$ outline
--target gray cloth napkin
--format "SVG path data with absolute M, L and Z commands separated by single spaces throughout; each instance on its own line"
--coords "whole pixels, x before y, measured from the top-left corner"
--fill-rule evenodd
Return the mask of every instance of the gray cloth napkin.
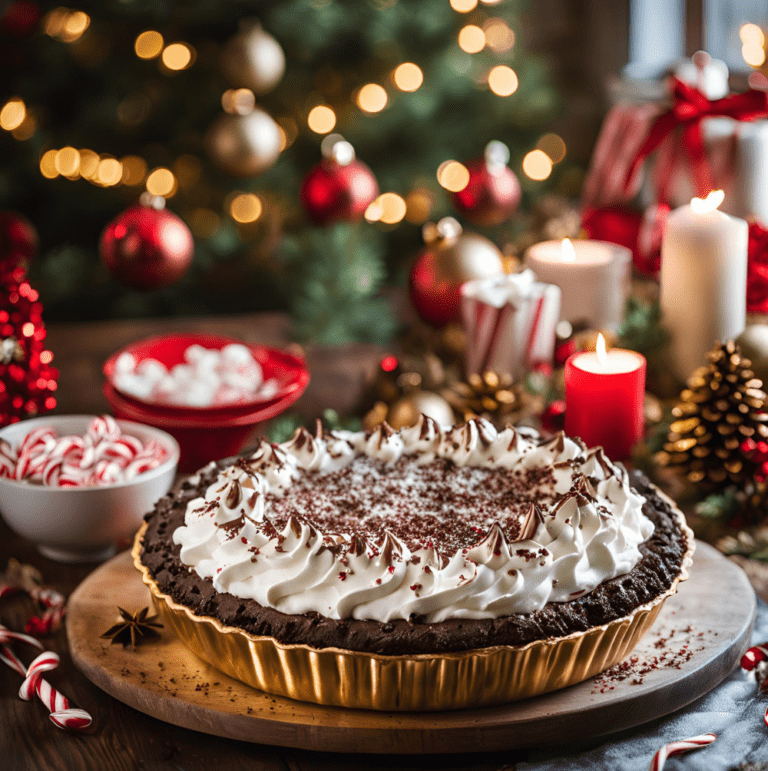
M 529 751 L 526 762 L 516 764 L 519 771 L 647 771 L 655 754 L 664 744 L 711 732 L 718 736 L 716 742 L 706 747 L 667 759 L 664 771 L 728 771 L 739 768 L 741 764 L 753 763 L 756 769 L 768 768 L 768 728 L 762 720 L 768 703 L 768 695 L 759 695 L 754 678 L 738 668 L 711 692 L 687 707 L 671 715 L 636 728 L 590 741 L 555 746 L 547 749 Z M 752 645 L 768 641 L 768 605 L 759 600 Z

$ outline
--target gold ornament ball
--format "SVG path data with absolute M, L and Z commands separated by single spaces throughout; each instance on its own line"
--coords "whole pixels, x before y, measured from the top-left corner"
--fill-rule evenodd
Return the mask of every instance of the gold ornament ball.
M 768 384 L 768 324 L 754 324 L 747 327 L 738 337 L 735 341 L 744 357 L 750 360 L 752 370 L 763 383 L 764 389 Z
M 280 44 L 257 23 L 248 25 L 226 42 L 222 50 L 220 60 L 221 69 L 225 77 L 233 87 L 239 88 L 244 87 L 251 89 L 255 94 L 264 94 L 272 90 L 282 78 L 285 70 L 285 56 Z
M 245 115 L 231 114 L 221 114 L 210 127 L 204 139 L 207 151 L 214 163 L 226 173 L 238 177 L 251 177 L 261 173 L 273 165 L 281 151 L 282 140 L 278 124 L 265 112 L 257 108 Z
M 387 423 L 396 430 L 416 425 L 422 413 L 433 419 L 442 426 L 454 424 L 454 413 L 449 403 L 440 395 L 426 391 L 418 391 L 402 397 L 390 407 L 387 417 Z

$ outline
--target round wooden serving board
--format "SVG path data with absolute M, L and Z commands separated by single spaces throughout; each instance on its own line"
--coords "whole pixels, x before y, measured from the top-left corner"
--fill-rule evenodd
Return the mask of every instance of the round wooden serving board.
M 604 675 L 556 693 L 498 707 L 443 713 L 386 713 L 326 707 L 271 696 L 230 678 L 197 658 L 167 630 L 159 638 L 142 643 L 135 651 L 99 638 L 101 633 L 118 620 L 117 605 L 132 612 L 150 604 L 150 596 L 126 551 L 98 568 L 71 595 L 67 618 L 67 633 L 73 661 L 88 678 L 112 696 L 145 713 L 177 725 L 220 736 L 254 742 L 323 751 L 375 753 L 444 753 L 521 748 L 585 738 L 625 729 L 675 711 L 711 690 L 730 673 L 748 646 L 756 608 L 754 593 L 743 571 L 710 546 L 698 542 L 691 577 L 665 605 L 655 625 L 632 654 L 637 659 L 626 678 Z

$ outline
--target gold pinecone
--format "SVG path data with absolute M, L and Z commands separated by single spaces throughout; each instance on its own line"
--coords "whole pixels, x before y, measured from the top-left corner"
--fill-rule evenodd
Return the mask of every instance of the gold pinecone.
M 487 371 L 482 374 L 472 374 L 464 381 L 457 381 L 441 393 L 460 417 L 465 421 L 482 416 L 499 427 L 512 422 L 524 409 L 522 389 L 522 384 L 515 382 L 511 375 Z
M 724 344 L 719 342 L 708 355 L 709 364 L 693 373 L 672 412 L 675 419 L 671 425 L 664 451 L 657 456 L 658 463 L 679 468 L 690 482 L 719 486 L 735 483 L 741 485 L 751 479 L 756 469 L 756 464 L 743 453 L 741 447 L 743 441 L 749 437 L 757 441 L 768 439 L 768 417 L 762 410 L 767 396 L 762 390 L 762 382 L 754 377 L 749 360 L 742 357 L 738 347 L 732 340 Z

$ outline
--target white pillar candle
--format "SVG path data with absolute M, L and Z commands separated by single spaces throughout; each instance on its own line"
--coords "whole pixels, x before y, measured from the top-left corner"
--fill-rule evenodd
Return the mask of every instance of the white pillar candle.
M 747 222 L 716 210 L 723 199 L 723 191 L 714 191 L 705 199 L 694 198 L 691 203 L 674 210 L 668 217 L 662 248 L 660 284 L 660 299 L 663 323 L 671 335 L 671 365 L 676 375 L 684 381 L 694 370 L 705 363 L 706 354 L 718 340 L 725 341 L 738 335 L 745 329 L 748 231 Z
M 564 241 L 546 241 L 531 246 L 527 252 L 526 263 L 535 273 L 541 282 L 558 285 L 562 291 L 561 318 L 573 324 L 585 323 L 593 329 L 617 328 L 623 320 L 628 287 L 631 253 L 629 249 L 612 243 L 589 240 Z

